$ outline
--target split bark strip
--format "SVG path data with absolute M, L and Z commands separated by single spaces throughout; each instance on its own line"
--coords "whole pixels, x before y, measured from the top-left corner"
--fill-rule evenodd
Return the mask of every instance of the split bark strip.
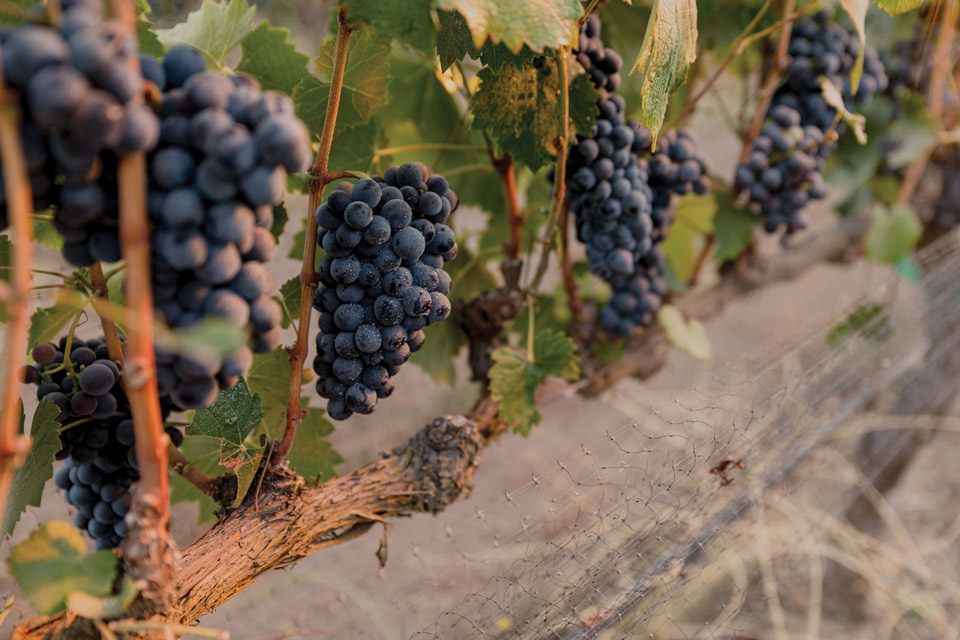
M 351 30 L 347 22 L 345 11 L 341 6 L 338 15 L 338 31 L 327 108 L 316 160 L 310 172 L 313 177 L 309 187 L 309 207 L 306 219 L 306 236 L 300 278 L 302 292 L 297 329 L 297 337 L 293 347 L 288 348 L 290 363 L 289 393 L 286 412 L 286 422 L 282 438 L 270 458 L 270 468 L 275 469 L 281 466 L 292 448 L 297 430 L 305 415 L 301 408 L 302 379 L 304 363 L 308 352 L 313 296 L 317 286 L 315 269 L 317 224 L 314 213 L 320 203 L 323 190 L 332 178 L 327 170 L 345 71 L 347 52 Z
M 5 89 L 5 81 L 0 68 L 0 158 L 2 162 L 4 186 L 7 196 L 7 213 L 11 223 L 14 243 L 13 252 L 12 295 L 6 307 L 9 320 L 7 328 L 7 349 L 3 387 L 3 403 L 0 418 L 0 519 L 5 512 L 7 499 L 15 473 L 29 447 L 29 441 L 19 435 L 19 371 L 24 364 L 27 345 L 27 309 L 32 280 L 33 236 L 31 215 L 33 208 L 33 199 L 20 135 L 18 111 L 14 105 L 8 104 Z
M 143 153 L 120 156 L 117 170 L 121 250 L 127 264 L 126 285 L 128 339 L 124 367 L 125 388 L 134 424 L 135 450 L 140 476 L 131 506 L 134 522 L 124 542 L 124 557 L 128 570 L 146 600 L 160 611 L 170 605 L 177 550 L 169 533 L 169 484 L 167 447 L 170 441 L 164 430 L 157 386 L 154 348 L 150 245 L 147 211 L 146 159 Z M 136 37 L 136 11 L 132 0 L 112 0 L 111 11 L 127 37 Z M 139 71 L 139 59 L 134 54 L 128 63 Z

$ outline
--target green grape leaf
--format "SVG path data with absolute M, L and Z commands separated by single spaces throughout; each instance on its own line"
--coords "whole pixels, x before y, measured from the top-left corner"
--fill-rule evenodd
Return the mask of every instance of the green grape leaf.
M 308 75 L 307 65 L 310 57 L 297 51 L 294 43 L 289 41 L 290 31 L 282 28 L 272 28 L 265 20 L 241 40 L 242 57 L 236 70 L 253 76 L 260 82 L 262 89 L 280 91 L 289 95 L 301 80 Z
M 343 127 L 337 126 L 329 159 L 329 166 L 332 171 L 365 171 L 369 170 L 375 154 L 377 138 L 381 130 L 379 115 L 370 118 L 367 123 L 349 127 Z
M 341 101 L 329 163 L 330 170 L 364 170 L 368 168 L 374 157 L 379 126 L 376 116 L 370 117 L 361 125 L 355 112 L 351 122 L 349 117 L 342 119 L 345 110 Z M 303 121 L 314 138 L 319 139 L 322 132 L 330 84 L 313 76 L 304 77 L 294 90 L 293 97 L 298 117 Z
M 489 39 L 496 43 L 502 42 L 510 51 L 519 52 L 526 43 L 532 50 L 541 51 L 545 47 L 556 48 L 563 44 L 574 45 L 578 42 L 579 20 L 582 14 L 579 0 L 527 0 L 523 2 L 515 2 L 511 0 L 433 0 L 437 9 L 448 11 L 458 11 L 464 18 L 472 38 L 473 46 L 478 49 Z
M 12 534 L 15 526 L 27 506 L 40 507 L 44 484 L 53 476 L 53 465 L 56 453 L 60 450 L 59 423 L 55 420 L 61 411 L 47 398 L 43 398 L 36 410 L 32 420 L 30 433 L 31 445 L 22 465 L 17 469 L 10 492 L 3 521 L 3 533 Z M 20 415 L 20 432 L 23 432 L 24 417 L 22 403 L 18 402 L 18 408 Z
M 246 0 L 203 0 L 200 9 L 189 13 L 185 22 L 178 24 L 171 28 L 158 30 L 157 35 L 161 43 L 168 48 L 175 45 L 185 44 L 196 48 L 215 66 L 222 67 L 228 54 L 239 45 L 254 28 L 253 22 L 257 7 L 251 7 Z
M 52 342 L 83 307 L 85 302 L 81 295 L 75 289 L 59 289 L 54 304 L 50 307 L 39 309 L 32 314 L 27 347 L 28 352 L 37 344 L 45 342 Z
M 239 327 L 234 323 L 222 317 L 209 316 L 188 327 L 171 330 L 158 329 L 155 338 L 157 344 L 174 353 L 193 356 L 199 358 L 221 358 L 232 353 L 247 342 L 248 335 L 244 327 Z
M 102 550 L 84 557 L 85 544 L 82 534 L 71 524 L 59 521 L 50 521 L 31 532 L 27 539 L 14 547 L 7 561 L 10 571 L 33 608 L 41 614 L 52 615 L 64 610 L 69 596 L 72 592 L 79 591 L 98 597 L 105 597 L 111 595 L 120 560 L 111 550 Z
M 151 12 L 150 6 L 145 2 L 137 2 L 138 15 L 137 24 L 137 34 L 140 53 L 154 57 L 159 59 L 163 57 L 165 50 L 156 33 L 154 32 L 152 23 L 148 17 Z
M 864 128 L 866 123 L 866 119 L 864 115 L 851 112 L 847 109 L 839 89 L 825 76 L 820 76 L 819 81 L 821 88 L 822 94 L 827 104 L 834 108 L 845 122 L 850 126 L 859 144 L 863 145 L 867 143 L 867 136 Z
M 301 228 L 295 233 L 291 247 L 287 257 L 294 260 L 301 261 L 305 248 L 305 244 L 307 220 L 304 217 L 301 221 Z
M 429 55 L 433 51 L 435 30 L 430 12 L 431 8 L 431 0 L 407 0 L 402 2 L 395 0 L 385 2 L 381 0 L 343 0 L 342 4 L 350 22 L 358 21 L 364 24 L 364 30 L 368 29 L 379 39 L 385 42 L 396 40 Z
M 270 231 L 276 241 L 278 240 L 282 234 L 289 218 L 285 205 L 282 203 L 273 207 L 273 222 L 271 226 Z
M 118 618 L 133 602 L 139 593 L 135 583 L 129 576 L 124 576 L 120 582 L 120 594 L 99 597 L 80 591 L 73 591 L 68 594 L 66 604 L 67 609 L 85 618 L 94 619 Z
M 447 321 L 434 324 L 424 329 L 426 340 L 422 348 L 411 356 L 410 361 L 416 364 L 437 384 L 445 384 L 452 387 L 456 380 L 456 369 L 454 359 L 463 346 L 467 344 L 467 337 L 459 323 Z
M 390 81 L 388 89 L 388 103 L 390 107 L 380 116 L 385 120 L 387 130 L 391 132 L 391 146 L 418 142 L 448 142 L 451 132 L 456 131 L 461 115 L 456 99 L 440 79 L 435 64 L 411 55 L 393 55 L 390 61 Z M 410 121 L 415 127 L 410 136 L 397 140 L 394 130 Z M 391 158 L 391 165 L 407 160 L 408 156 L 395 156 Z M 460 134 L 456 142 L 468 142 Z
M 234 507 L 241 503 L 255 476 L 264 452 L 263 448 L 250 448 L 245 443 L 246 438 L 260 423 L 264 416 L 263 406 L 259 396 L 250 392 L 242 376 L 234 387 L 220 391 L 213 405 L 196 411 L 192 422 L 186 429 L 187 435 L 202 436 L 220 440 L 220 464 L 237 475 L 239 487 Z
M 186 435 L 179 449 L 192 466 L 214 477 L 221 475 L 228 471 L 219 464 L 220 442 L 215 439 L 207 437 Z M 218 519 L 218 512 L 221 506 L 178 473 L 171 476 L 170 495 L 171 504 L 186 502 L 196 502 L 198 507 L 198 524 L 204 524 L 214 522 Z
M 827 344 L 831 347 L 837 347 L 848 338 L 858 335 L 870 340 L 883 341 L 891 337 L 893 331 L 890 325 L 889 313 L 883 304 L 875 303 L 861 303 L 840 322 L 831 328 L 826 337 Z
M 480 294 L 498 287 L 498 282 L 489 269 L 489 264 L 479 255 L 475 255 L 467 246 L 465 241 L 462 237 L 458 243 L 459 249 L 457 259 L 444 265 L 444 270 L 451 276 L 451 292 L 449 296 L 451 300 L 471 300 Z
M 641 124 L 652 130 L 654 146 L 665 115 L 669 96 L 677 91 L 684 82 L 697 53 L 697 6 L 695 0 L 655 0 L 640 51 L 632 70 L 643 73 Z
M 313 138 L 318 139 L 322 132 L 330 86 L 328 82 L 322 80 L 312 75 L 308 75 L 301 80 L 294 89 L 292 94 L 297 115 L 307 127 Z
M 668 262 L 678 279 L 685 283 L 693 276 L 699 254 L 705 241 L 705 236 L 714 230 L 714 217 L 718 208 L 717 199 L 707 196 L 686 195 L 677 200 L 675 211 L 675 220 L 670 226 L 669 233 L 663 244 L 663 250 Z
M 353 33 L 349 40 L 336 127 L 349 127 L 366 123 L 383 105 L 387 98 L 389 46 L 381 42 L 365 30 Z M 314 63 L 318 71 L 328 80 L 333 71 L 333 62 L 336 44 L 334 37 L 328 37 L 324 42 Z M 325 97 L 315 108 L 325 114 L 327 101 Z M 321 128 L 310 128 L 318 136 Z M 323 117 L 318 118 L 322 126 Z
M 13 245 L 8 236 L 5 234 L 0 236 L 0 282 L 10 283 L 12 280 L 12 271 L 13 249 Z
M 858 36 L 859 42 L 859 48 L 854 66 L 850 73 L 851 93 L 856 94 L 863 71 L 864 59 L 864 54 L 866 47 L 865 21 L 869 0 L 840 0 L 840 4 L 850 17 Z M 821 78 L 821 86 L 823 83 L 823 78 Z M 826 98 L 826 92 L 824 94 Z
M 41 244 L 57 251 L 61 250 L 64 244 L 63 236 L 57 231 L 52 222 L 45 220 L 34 220 L 34 240 Z
M 532 360 L 528 360 L 523 353 L 506 346 L 500 347 L 492 353 L 494 363 L 489 373 L 490 390 L 492 399 L 500 403 L 499 417 L 504 420 L 508 427 L 525 436 L 529 435 L 532 427 L 540 423 L 542 418 L 536 403 L 536 393 L 543 381 L 550 375 L 562 376 L 570 380 L 575 380 L 580 376 L 575 344 L 567 337 L 554 331 L 543 331 L 534 336 Z
M 300 193 L 306 195 L 309 193 L 309 185 L 311 178 L 306 172 L 302 173 L 291 174 L 287 176 L 287 191 L 290 193 Z M 275 237 L 279 237 L 277 234 Z
M 555 55 L 554 51 L 547 47 L 541 52 L 535 51 L 525 44 L 519 52 L 513 52 L 505 44 L 488 39 L 479 51 L 474 45 L 471 33 L 463 16 L 455 11 L 438 11 L 440 27 L 437 36 L 437 47 L 442 70 L 446 71 L 450 66 L 467 56 L 490 68 L 495 73 L 499 73 L 505 65 L 511 64 L 518 69 L 523 69 L 525 63 L 541 56 L 551 57 Z
M 599 111 L 597 104 L 602 97 L 595 87 L 587 74 L 578 74 L 571 82 L 569 86 L 569 113 L 576 133 L 585 137 L 589 137 L 593 128 L 596 124 Z
M 677 349 L 701 361 L 708 361 L 712 356 L 712 348 L 704 326 L 699 320 L 693 319 L 687 322 L 678 308 L 670 304 L 664 304 L 657 313 L 657 319 L 669 342 Z
M 269 353 L 255 354 L 253 364 L 250 370 L 244 378 L 251 393 L 256 394 L 262 401 L 267 425 L 273 428 L 280 415 L 285 410 L 288 398 L 290 374 L 290 363 L 289 356 L 284 347 L 280 347 Z
M 874 0 L 875 4 L 889 14 L 894 16 L 914 10 L 920 7 L 924 4 L 925 0 Z
M 334 427 L 325 417 L 325 411 L 317 407 L 309 407 L 309 398 L 302 398 L 302 407 L 309 412 L 298 428 L 294 445 L 287 458 L 292 468 L 303 477 L 309 481 L 323 482 L 337 475 L 333 467 L 343 462 L 342 456 L 333 449 L 332 445 L 326 438 L 334 431 Z
M 498 151 L 510 153 L 516 162 L 527 166 L 535 171 L 552 160 L 556 152 L 555 143 L 562 136 L 560 94 L 556 65 L 549 65 L 546 72 L 530 68 L 521 71 L 511 66 L 506 67 L 498 75 L 486 67 L 477 74 L 481 81 L 479 88 L 473 96 L 474 129 L 487 131 L 496 144 Z M 595 121 L 597 112 L 596 101 L 598 95 L 589 82 L 578 81 L 571 84 L 569 100 L 571 123 L 571 138 L 575 129 L 586 136 Z
M 753 229 L 761 225 L 761 217 L 735 206 L 728 190 L 713 193 L 717 203 L 717 210 L 713 222 L 715 241 L 714 261 L 721 263 L 737 258 L 751 242 Z
M 905 257 L 913 250 L 919 240 L 922 233 L 922 225 L 916 213 L 911 207 L 895 205 L 888 209 L 884 206 L 878 204 L 874 208 L 872 220 L 866 236 L 866 255 L 877 262 L 892 264 Z
M 280 296 L 273 296 L 280 304 L 283 311 L 283 317 L 281 323 L 283 329 L 288 328 L 292 322 L 298 319 L 302 296 L 302 288 L 300 282 L 299 276 L 294 276 L 285 282 L 280 289 Z

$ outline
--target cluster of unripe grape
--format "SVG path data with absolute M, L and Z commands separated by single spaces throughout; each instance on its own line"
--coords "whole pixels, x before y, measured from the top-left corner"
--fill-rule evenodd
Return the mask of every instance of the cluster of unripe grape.
M 456 235 L 446 222 L 460 202 L 445 179 L 420 163 L 408 163 L 354 184 L 341 182 L 315 212 L 318 225 L 317 244 L 326 251 L 317 270 L 321 285 L 316 291 L 312 304 L 320 313 L 314 369 L 318 376 L 316 391 L 327 400 L 327 413 L 334 420 L 344 420 L 354 413 L 369 414 L 375 409 L 378 399 L 391 395 L 400 366 L 425 343 L 424 327 L 447 318 L 452 309 L 448 297 L 452 280 L 442 266 L 457 255 Z

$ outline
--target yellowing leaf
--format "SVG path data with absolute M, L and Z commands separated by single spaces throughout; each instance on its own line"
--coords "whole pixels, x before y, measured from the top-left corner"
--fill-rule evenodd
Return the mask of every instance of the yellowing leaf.
M 580 2 L 575 0 L 434 0 L 435 8 L 448 11 L 458 11 L 465 19 L 473 39 L 474 46 L 479 50 L 489 38 L 495 43 L 502 42 L 511 52 L 518 53 L 525 44 L 535 51 L 539 51 L 546 47 L 556 48 L 562 45 L 576 45 L 578 41 L 579 23 L 582 12 Z
M 697 258 L 705 241 L 705 235 L 711 232 L 714 226 L 714 216 L 717 210 L 717 200 L 711 195 L 706 196 L 686 195 L 678 200 L 674 220 L 670 227 L 670 231 L 663 245 L 665 256 L 678 279 L 685 283 L 689 281 L 696 267 Z
M 695 0 L 655 0 L 642 45 L 632 70 L 646 74 L 641 91 L 643 100 L 641 123 L 652 131 L 654 145 L 665 115 L 669 96 L 677 91 L 685 81 L 690 66 L 696 58 L 697 30 L 697 6 Z
M 348 45 L 338 119 L 337 128 L 350 127 L 367 122 L 371 116 L 385 103 L 387 96 L 389 46 L 378 40 L 367 31 L 363 30 L 351 35 Z M 315 61 L 316 69 L 329 78 L 334 68 L 335 38 L 329 36 L 324 42 Z M 323 112 L 327 106 L 324 100 Z M 310 130 L 317 134 L 321 132 Z
M 556 332 L 548 330 L 537 333 L 534 339 L 532 360 L 527 360 L 521 352 L 506 346 L 498 348 L 492 355 L 494 363 L 489 373 L 489 378 L 491 397 L 500 403 L 499 416 L 511 428 L 525 436 L 529 434 L 533 426 L 539 424 L 542 418 L 536 404 L 536 393 L 543 381 L 550 375 L 561 375 L 573 381 L 579 376 L 578 359 L 575 346 L 569 338 Z
M 242 42 L 253 29 L 253 21 L 257 7 L 251 7 L 246 0 L 203 0 L 200 10 L 189 13 L 186 21 L 171 28 L 158 30 L 157 35 L 161 43 L 168 48 L 175 45 L 185 44 L 196 48 L 211 62 L 222 68 L 227 55 Z
M 895 16 L 919 8 L 924 4 L 925 0 L 874 0 L 878 7 L 882 9 L 891 15 Z
M 867 140 L 867 136 L 864 127 L 867 119 L 861 114 L 850 112 L 846 107 L 839 89 L 825 76 L 821 76 L 819 80 L 823 96 L 828 105 L 836 109 L 841 118 L 850 125 L 859 144 L 866 144 Z
M 499 152 L 509 152 L 516 161 L 535 171 L 552 160 L 556 153 L 556 142 L 562 135 L 559 77 L 555 64 L 549 64 L 546 73 L 529 67 L 521 71 L 512 66 L 506 66 L 497 74 L 485 67 L 477 74 L 481 81 L 479 88 L 473 96 L 474 130 L 485 129 L 494 140 Z M 578 132 L 587 136 L 596 120 L 598 94 L 585 75 L 571 82 L 568 100 L 571 123 L 570 133 Z
M 708 361 L 712 355 L 712 351 L 709 339 L 702 323 L 695 319 L 685 322 L 682 314 L 678 308 L 673 305 L 664 304 L 657 313 L 657 319 L 667 338 L 675 348 L 701 361 Z
M 841 5 L 850 17 L 857 32 L 860 44 L 854 67 L 851 71 L 850 77 L 851 85 L 851 93 L 856 94 L 863 71 L 864 57 L 866 46 L 865 21 L 869 0 L 840 0 Z
M 59 521 L 50 521 L 31 532 L 27 539 L 14 547 L 7 562 L 11 573 L 34 609 L 45 615 L 50 615 L 63 611 L 69 594 L 78 591 L 102 598 L 110 595 L 117 573 L 119 558 L 108 550 L 102 550 L 90 555 L 83 556 L 86 546 L 80 531 L 70 524 Z
M 117 617 L 131 605 L 139 592 L 133 580 L 125 576 L 121 582 L 121 590 L 119 594 L 102 597 L 95 596 L 82 591 L 73 591 L 68 594 L 66 604 L 69 610 L 85 618 L 98 619 L 112 618 Z

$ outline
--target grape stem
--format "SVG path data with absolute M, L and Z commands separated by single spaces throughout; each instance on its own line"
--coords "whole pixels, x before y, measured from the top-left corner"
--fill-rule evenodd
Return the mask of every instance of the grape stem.
M 561 46 L 556 57 L 559 78 L 561 111 L 561 135 L 555 142 L 557 157 L 555 172 L 555 187 L 552 200 L 550 217 L 542 239 L 543 248 L 533 281 L 528 288 L 528 292 L 532 295 L 536 294 L 549 265 L 549 258 L 555 243 L 557 225 L 560 218 L 560 213 L 566 194 L 565 176 L 569 135 L 569 97 L 567 71 L 567 55 L 569 51 L 569 46 Z
M 716 243 L 716 239 L 715 234 L 711 233 L 706 236 L 706 240 L 699 254 L 690 278 L 688 284 L 691 287 L 695 286 L 701 274 L 702 269 L 708 261 L 708 259 Z
M 19 371 L 24 364 L 27 347 L 26 315 L 32 280 L 31 267 L 33 255 L 31 214 L 33 209 L 33 200 L 24 153 L 20 137 L 19 112 L 8 104 L 3 75 L 0 68 L 0 151 L 8 217 L 12 226 L 13 254 L 12 295 L 5 306 L 8 317 L 5 371 L 2 410 L 0 414 L 0 514 L 6 513 L 6 502 L 16 472 L 29 448 L 29 439 L 19 434 Z
M 745 163 L 751 150 L 751 143 L 759 134 L 766 116 L 767 111 L 779 84 L 780 77 L 788 62 L 788 51 L 793 19 L 795 0 L 784 0 L 783 19 L 778 24 L 782 24 L 779 36 L 776 53 L 772 66 L 761 88 L 760 95 L 749 128 L 745 133 L 739 163 Z
M 117 363 L 122 362 L 123 358 L 122 347 L 109 301 L 107 281 L 99 261 L 93 264 L 89 269 L 93 293 L 93 307 L 99 317 L 104 334 L 105 341 L 109 351 L 110 359 Z
M 147 198 L 146 159 L 143 153 L 120 155 L 117 172 L 119 209 L 119 228 L 122 254 L 127 264 L 126 287 L 127 310 L 126 317 L 127 339 L 123 378 L 134 424 L 135 450 L 140 476 L 134 492 L 131 513 L 135 518 L 124 544 L 127 567 L 141 586 L 141 593 L 152 606 L 163 607 L 169 603 L 173 590 L 176 552 L 173 541 L 169 534 L 169 482 L 167 447 L 170 439 L 164 431 L 157 386 L 154 346 L 150 232 L 146 202 Z M 136 16 L 135 0 L 110 0 L 111 11 L 126 36 L 136 38 Z M 139 59 L 135 52 L 127 62 L 139 73 Z
M 348 24 L 345 10 L 341 7 L 338 14 L 338 30 L 336 41 L 333 68 L 324 123 L 315 162 L 309 173 L 316 179 L 309 182 L 309 207 L 306 218 L 306 237 L 300 277 L 302 293 L 296 341 L 288 350 L 291 370 L 284 431 L 281 439 L 270 458 L 270 467 L 275 469 L 283 464 L 293 445 L 297 429 L 306 414 L 301 408 L 302 372 L 308 349 L 313 295 L 317 286 L 315 269 L 317 224 L 314 213 L 320 203 L 323 190 L 329 182 L 328 164 L 334 133 L 345 70 L 347 51 L 351 29 Z
M 573 325 L 579 326 L 584 323 L 584 314 L 583 305 L 573 273 L 570 253 L 569 214 L 569 203 L 565 201 L 562 206 L 559 225 L 561 237 L 561 267 L 564 286 L 568 301 L 568 306 L 571 312 Z
M 505 257 L 510 260 L 519 260 L 522 242 L 522 234 L 524 223 L 524 215 L 518 204 L 515 164 L 512 157 L 508 152 L 496 158 L 492 151 L 492 147 L 488 147 L 492 165 L 498 174 L 503 188 L 507 211 L 507 215 L 510 232 L 508 242 L 504 245 Z

